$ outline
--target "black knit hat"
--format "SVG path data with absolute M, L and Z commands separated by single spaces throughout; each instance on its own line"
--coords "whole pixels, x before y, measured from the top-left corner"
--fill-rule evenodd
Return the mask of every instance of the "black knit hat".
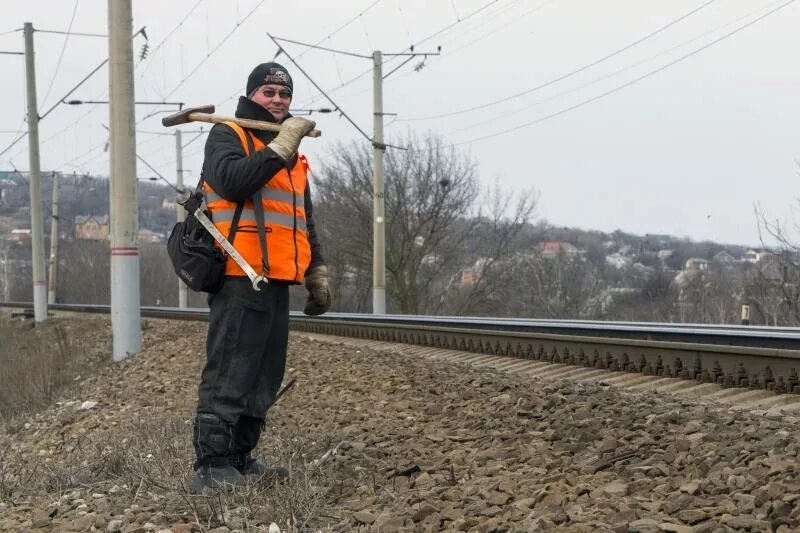
M 293 84 L 291 76 L 283 66 L 274 62 L 268 62 L 256 66 L 250 74 L 248 78 L 246 89 L 246 95 L 249 97 L 253 91 L 262 85 L 271 84 L 283 85 L 293 92 Z

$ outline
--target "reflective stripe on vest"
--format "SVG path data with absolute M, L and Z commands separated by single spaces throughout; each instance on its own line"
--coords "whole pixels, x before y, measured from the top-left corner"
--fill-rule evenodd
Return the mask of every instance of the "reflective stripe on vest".
M 297 162 L 291 170 L 282 169 L 266 182 L 262 190 L 262 204 L 264 212 L 267 246 L 268 270 L 265 274 L 269 279 L 301 283 L 310 261 L 310 244 L 308 239 L 304 196 L 307 180 L 308 165 L 304 156 L 298 155 Z M 233 245 L 257 272 L 262 272 L 261 253 L 252 198 L 244 203 Z M 207 206 L 214 224 L 224 235 L 228 235 L 237 203 L 225 199 L 213 190 L 206 180 L 203 188 Z M 266 146 L 257 138 L 233 122 L 225 122 L 238 136 L 246 155 L 250 156 L 247 135 L 252 139 L 255 151 L 263 150 Z M 226 264 L 226 275 L 245 276 L 244 271 L 229 257 Z
M 296 218 L 289 215 L 272 212 L 264 212 L 265 225 L 276 224 L 292 229 Z M 244 208 L 241 213 L 240 217 L 239 226 L 240 231 L 246 225 L 251 225 L 255 228 L 257 224 L 253 208 Z M 214 222 L 232 222 L 235 213 L 235 209 L 221 209 L 213 211 Z M 297 229 L 303 231 L 307 231 L 305 220 L 297 219 Z
M 289 204 L 294 203 L 294 206 L 299 208 L 304 209 L 304 197 L 296 195 L 289 191 L 271 189 L 266 187 L 262 190 L 262 198 L 265 200 L 273 200 Z M 212 190 L 206 194 L 206 203 L 216 202 L 224 199 Z

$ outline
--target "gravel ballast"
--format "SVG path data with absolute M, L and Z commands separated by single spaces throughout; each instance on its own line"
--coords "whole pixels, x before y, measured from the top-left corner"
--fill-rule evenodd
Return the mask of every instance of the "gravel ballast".
M 800 524 L 800 482 L 797 465 L 800 419 L 791 415 L 763 415 L 719 404 L 618 389 L 603 384 L 537 380 L 503 372 L 430 361 L 420 357 L 354 347 L 298 334 L 291 335 L 287 377 L 297 381 L 271 412 L 258 454 L 289 466 L 293 479 L 282 487 L 263 482 L 225 495 L 188 496 L 184 486 L 192 462 L 190 436 L 197 382 L 203 361 L 205 323 L 145 320 L 142 353 L 120 363 L 93 364 L 50 408 L 5 424 L 0 433 L 0 531 L 267 531 L 304 529 L 330 531 L 573 531 L 658 532 L 797 531 Z M 109 323 L 106 317 L 57 317 L 77 335 L 82 327 L 108 349 Z

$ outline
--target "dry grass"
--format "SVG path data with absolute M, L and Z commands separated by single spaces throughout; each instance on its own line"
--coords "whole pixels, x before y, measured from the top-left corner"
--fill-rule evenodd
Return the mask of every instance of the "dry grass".
M 109 494 L 111 506 L 116 501 L 126 508 L 134 504 L 159 508 L 173 522 L 187 520 L 198 525 L 203 532 L 221 526 L 248 531 L 267 531 L 273 521 L 284 531 L 318 531 L 326 526 L 320 515 L 329 497 L 331 476 L 327 462 L 318 460 L 326 451 L 311 441 L 298 429 L 267 433 L 257 454 L 276 461 L 290 469 L 290 480 L 281 483 L 265 480 L 254 480 L 246 486 L 227 491 L 221 490 L 195 495 L 188 493 L 188 478 L 192 468 L 191 423 L 189 417 L 177 417 L 154 407 L 139 415 L 138 419 L 123 427 L 89 433 L 70 443 L 66 458 L 46 463 L 35 457 L 17 452 L 7 445 L 0 456 L 0 500 L 17 504 L 46 495 L 53 500 L 78 487 L 88 492 Z
M 0 345 L 0 421 L 5 421 L 31 412 L 51 404 L 60 390 L 74 378 L 76 369 L 74 363 L 85 355 L 83 349 L 70 340 L 62 327 L 56 323 L 34 331 L 30 322 L 14 322 L 3 320 L 0 324 L 0 338 L 4 339 Z
M 117 512 L 135 505 L 163 514 L 168 523 L 192 522 L 203 532 L 222 525 L 246 531 L 267 531 L 273 522 L 283 531 L 329 531 L 330 521 L 323 511 L 335 493 L 332 461 L 320 459 L 336 445 L 333 428 L 316 442 L 309 433 L 278 411 L 271 412 L 272 420 L 255 455 L 288 467 L 291 478 L 281 484 L 260 479 L 234 490 L 191 495 L 187 490 L 194 454 L 191 443 L 193 413 L 189 404 L 170 409 L 154 405 L 123 414 L 100 410 L 78 411 L 79 401 L 56 402 L 74 396 L 70 393 L 72 386 L 104 366 L 93 364 L 105 348 L 97 348 L 105 332 L 90 340 L 91 332 L 100 329 L 97 324 L 86 330 L 75 329 L 75 323 L 52 320 L 34 329 L 30 323 L 0 318 L 0 419 L 6 430 L 0 432 L 0 501 L 15 507 L 21 505 L 48 506 L 79 489 L 85 498 L 94 493 L 106 494 L 105 502 L 96 504 Z M 37 426 L 35 441 L 23 436 L 33 430 L 22 430 L 29 420 Z

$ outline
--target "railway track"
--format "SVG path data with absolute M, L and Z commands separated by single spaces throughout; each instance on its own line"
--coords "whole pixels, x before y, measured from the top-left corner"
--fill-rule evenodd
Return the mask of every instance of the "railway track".
M 384 315 L 330 313 L 320 317 L 310 317 L 294 312 L 290 315 L 291 330 L 309 333 L 415 345 L 578 366 L 602 370 L 682 379 L 731 387 L 766 390 L 780 394 L 789 393 L 800 394 L 800 328 L 612 322 Z M 142 317 L 193 320 L 207 320 L 207 310 L 154 307 L 142 307 Z M 109 305 L 58 304 L 49 306 L 54 311 L 109 313 Z M 9 302 L 0 306 L 30 309 L 30 302 Z

